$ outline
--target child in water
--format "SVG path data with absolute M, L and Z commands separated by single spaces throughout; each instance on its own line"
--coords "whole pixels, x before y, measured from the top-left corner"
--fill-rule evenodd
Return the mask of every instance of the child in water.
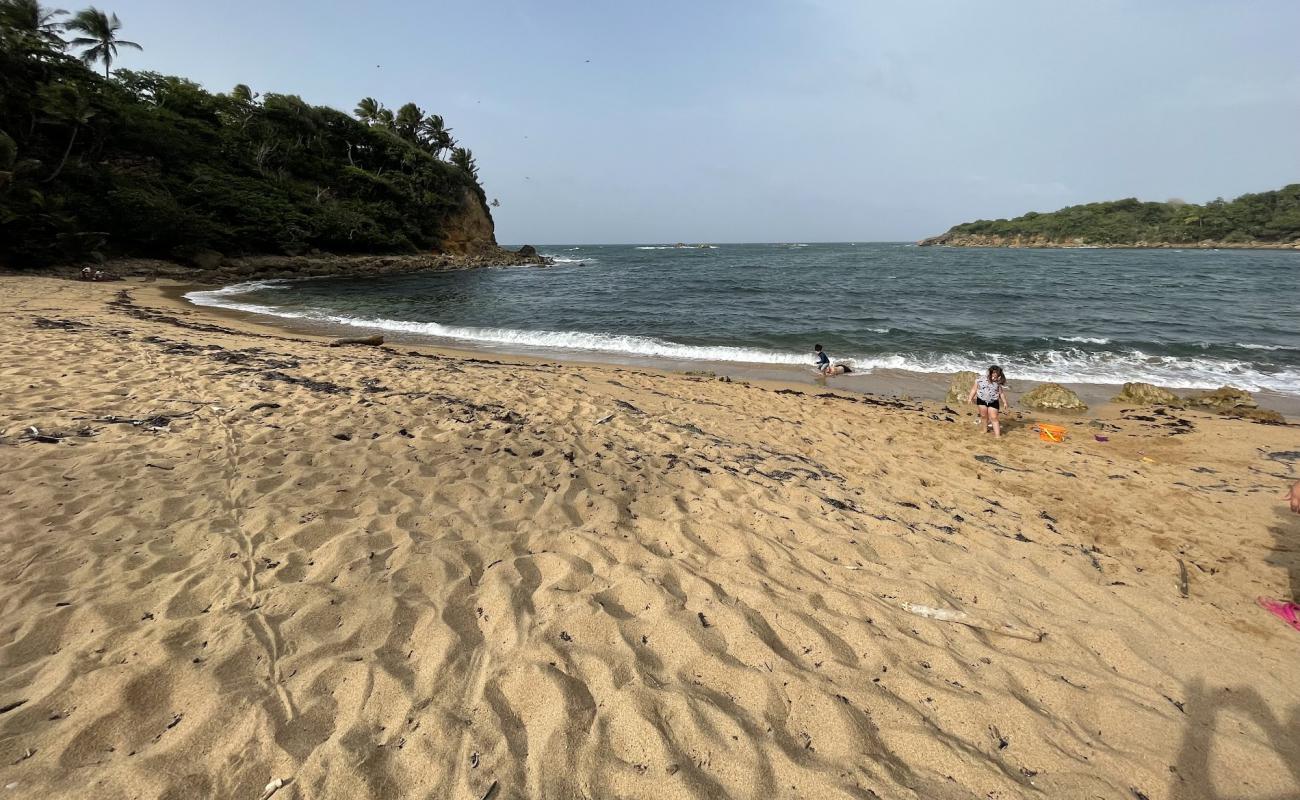
M 832 364 L 828 356 L 823 349 L 822 344 L 815 344 L 814 351 L 816 362 L 816 368 L 822 375 L 831 376 L 848 373 L 851 369 L 845 364 Z
M 826 374 L 827 370 L 831 368 L 831 363 L 827 354 L 825 353 L 821 344 L 815 344 L 814 349 L 817 370 L 823 374 Z
M 1006 402 L 1005 393 L 1006 378 L 1000 366 L 993 365 L 988 368 L 986 376 L 976 379 L 967 400 L 976 404 L 980 422 L 984 426 L 985 432 L 992 431 L 996 437 L 1000 437 L 999 411 Z

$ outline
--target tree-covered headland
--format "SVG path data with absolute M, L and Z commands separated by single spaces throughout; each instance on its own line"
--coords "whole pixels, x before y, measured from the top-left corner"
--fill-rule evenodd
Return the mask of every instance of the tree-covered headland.
M 473 202 L 486 206 L 472 152 L 458 145 L 442 117 L 408 103 L 393 111 L 371 98 L 361 100 L 354 115 L 313 105 L 292 94 L 259 93 L 244 84 L 217 95 L 184 78 L 113 68 L 119 49 L 142 47 L 123 38 L 118 17 L 92 7 L 75 14 L 45 8 L 34 0 L 0 0 L 0 264 L 16 268 L 99 257 L 133 256 L 185 260 L 210 251 L 228 255 L 297 254 L 317 249 L 334 253 L 408 253 L 438 249 L 447 223 Z
M 1220 198 L 1200 206 L 1175 199 L 1164 202 L 1143 202 L 1133 198 L 1071 206 L 1052 213 L 1029 213 L 1013 219 L 983 220 L 953 226 L 946 234 L 926 240 L 926 244 L 1004 245 L 1018 243 L 1025 246 L 1078 245 L 1113 246 L 1137 246 L 1184 245 L 1204 242 L 1232 246 L 1284 246 L 1300 244 L 1300 184 L 1292 184 L 1278 190 L 1244 195 L 1228 202 Z

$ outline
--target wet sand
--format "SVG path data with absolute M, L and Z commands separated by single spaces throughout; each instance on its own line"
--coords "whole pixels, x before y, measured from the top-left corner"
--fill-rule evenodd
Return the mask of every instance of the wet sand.
M 1044 444 L 1028 428 L 1040 415 L 1010 415 L 1007 437 L 995 441 L 938 402 L 897 400 L 805 385 L 401 347 L 326 347 L 323 340 L 181 305 L 155 285 L 4 277 L 0 375 L 0 797 L 258 797 L 271 779 L 287 781 L 275 798 L 466 797 L 1290 798 L 1300 795 L 1300 636 L 1254 605 L 1256 596 L 1300 596 L 1300 522 L 1277 498 L 1300 471 L 1300 430 L 1173 410 L 1100 409 L 1066 420 L 1067 444 Z

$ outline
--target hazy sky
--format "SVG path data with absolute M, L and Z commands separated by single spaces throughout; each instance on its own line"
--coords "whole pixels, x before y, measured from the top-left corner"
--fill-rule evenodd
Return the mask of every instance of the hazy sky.
M 1198 201 L 1279 187 L 1300 180 L 1300 3 L 1295 0 L 1151 0 L 1068 2 L 989 0 L 743 0 L 710 2 L 526 0 L 423 2 L 101 0 L 124 19 L 124 37 L 144 44 L 144 53 L 123 51 L 120 65 L 185 75 L 216 91 L 241 82 L 347 110 L 367 94 L 393 107 L 410 100 L 445 117 L 457 137 L 475 152 L 503 243 L 731 241 L 853 241 L 914 239 L 965 221 L 1129 196 Z

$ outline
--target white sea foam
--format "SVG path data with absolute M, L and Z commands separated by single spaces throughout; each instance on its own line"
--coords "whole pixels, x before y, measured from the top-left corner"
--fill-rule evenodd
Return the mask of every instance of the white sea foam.
M 183 297 L 198 306 L 216 307 L 284 317 L 297 317 L 302 315 L 285 311 L 276 307 L 234 301 L 229 298 L 264 289 L 283 287 L 288 282 L 281 280 L 269 280 L 240 283 L 214 290 L 198 291 L 186 293 Z
M 1288 349 L 1281 345 L 1271 345 L 1248 343 L 1237 343 L 1237 346 L 1247 349 L 1255 350 L 1274 351 L 1285 349 Z
M 954 354 L 896 354 L 875 356 L 837 355 L 836 360 L 848 363 L 857 372 L 891 369 L 928 373 L 950 373 L 962 370 L 981 371 L 994 362 L 1003 366 L 1013 383 L 1017 380 L 1094 384 L 1115 384 L 1138 381 L 1179 388 L 1214 388 L 1228 383 L 1250 391 L 1269 390 L 1300 395 L 1300 371 L 1292 369 L 1268 373 L 1243 360 L 1156 356 L 1136 350 L 1089 352 L 1073 347 L 1012 354 L 981 352 Z M 238 301 L 237 297 L 255 290 L 284 286 L 286 281 L 264 281 L 239 284 L 219 290 L 189 292 L 184 297 L 197 305 L 226 308 L 273 316 L 309 320 L 359 328 L 456 340 L 483 345 L 693 361 L 812 366 L 812 354 L 727 346 L 688 345 L 652 337 L 569 331 L 526 330 L 444 325 L 440 323 L 344 316 L 310 308 L 300 311 Z
M 1056 337 L 1061 341 L 1075 343 L 1102 344 L 1109 344 L 1111 340 L 1107 338 L 1101 337 L 1070 336 L 1064 337 Z
M 322 321 L 363 328 L 400 332 L 476 343 L 577 352 L 584 351 L 697 361 L 716 361 L 761 364 L 812 364 L 812 354 L 796 354 L 739 347 L 686 345 L 651 337 L 566 331 L 527 330 L 444 325 L 433 322 L 419 322 L 378 318 L 359 318 L 325 315 L 316 318 Z
M 542 253 L 543 256 L 549 258 L 556 264 L 567 264 L 571 263 L 588 264 L 597 263 L 599 259 L 587 257 L 578 258 L 574 257 L 557 256 L 552 254 Z
M 981 371 L 994 362 L 1003 366 L 1009 378 L 1034 381 L 1093 384 L 1116 384 L 1133 381 L 1180 388 L 1214 388 L 1228 384 L 1252 391 L 1265 389 L 1300 395 L 1300 371 L 1292 369 L 1275 372 L 1264 372 L 1248 362 L 1226 359 L 1155 356 L 1136 350 L 1094 353 L 1071 349 L 1036 351 L 1021 354 L 973 353 L 958 355 L 939 355 L 908 360 L 908 370 L 946 373 L 961 370 Z

